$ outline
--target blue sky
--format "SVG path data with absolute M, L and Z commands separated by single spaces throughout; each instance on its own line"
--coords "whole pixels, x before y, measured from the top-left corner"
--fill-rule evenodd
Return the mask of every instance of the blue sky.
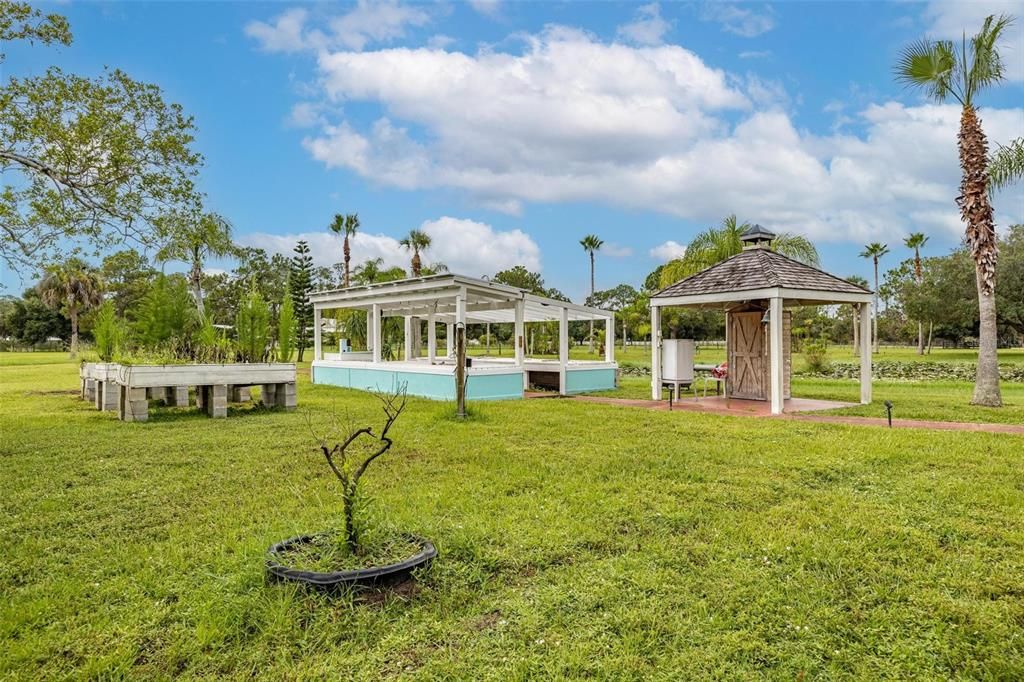
M 608 245 L 598 260 L 598 288 L 640 281 L 698 231 L 734 211 L 742 219 L 808 235 L 818 244 L 827 270 L 867 276 L 870 266 L 856 255 L 865 241 L 884 240 L 900 255 L 902 236 L 917 229 L 930 234 L 929 252 L 944 252 L 958 242 L 956 108 L 932 105 L 892 81 L 891 68 L 900 47 L 924 34 L 942 37 L 974 29 L 986 13 L 1008 11 L 1024 18 L 1024 2 L 962 3 L 486 3 L 384 3 L 72 3 L 52 6 L 69 17 L 76 40 L 70 48 L 7 47 L 7 74 L 37 74 L 52 63 L 80 74 L 97 74 L 104 65 L 120 67 L 137 79 L 155 83 L 196 118 L 205 165 L 201 180 L 211 208 L 230 218 L 240 242 L 286 252 L 303 235 L 323 265 L 340 260 L 340 248 L 324 230 L 333 212 L 359 212 L 363 227 L 353 256 L 406 263 L 394 240 L 416 227 L 428 230 L 436 244 L 427 256 L 467 275 L 483 275 L 518 262 L 541 269 L 548 282 L 578 300 L 585 295 L 588 263 L 577 241 L 596 232 Z M 1024 134 L 1024 49 L 1019 25 L 1005 43 L 1010 81 L 983 97 L 983 122 L 996 143 Z M 1024 220 L 1024 194 L 1016 190 L 997 196 L 997 217 L 1003 224 Z M 17 273 L 2 273 L 5 286 L 20 287 Z

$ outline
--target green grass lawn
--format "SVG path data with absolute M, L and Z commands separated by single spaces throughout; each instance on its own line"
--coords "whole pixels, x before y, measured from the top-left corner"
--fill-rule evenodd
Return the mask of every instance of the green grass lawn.
M 970 405 L 974 385 L 968 382 L 938 381 L 898 381 L 874 380 L 873 385 L 873 400 L 872 404 L 819 412 L 815 414 L 825 414 L 886 417 L 884 401 L 889 400 L 894 404 L 894 417 L 906 419 L 1018 424 L 1024 424 L 1024 382 L 1001 382 L 1001 388 L 1004 404 L 1003 408 L 989 408 Z M 794 376 L 792 380 L 792 393 L 797 397 L 858 403 L 860 398 L 859 382 L 855 380 L 827 379 Z M 650 399 L 650 377 L 622 376 L 617 390 L 596 392 L 594 395 L 635 399 Z M 693 392 L 684 392 L 681 399 L 693 399 Z M 702 384 L 698 378 L 698 394 L 703 394 Z M 715 389 L 709 386 L 709 395 Z M 668 397 L 667 388 L 662 396 Z
M 124 423 L 79 401 L 76 366 L 59 357 L 0 355 L 0 543 L 0 675 L 20 678 L 209 676 L 314 679 L 734 678 L 1024 678 L 1024 439 L 1009 435 L 889 429 L 640 410 L 553 399 L 476 404 L 470 421 L 453 421 L 450 405 L 415 399 L 395 429 L 396 449 L 365 477 L 374 520 L 434 539 L 441 556 L 414 592 L 358 603 L 264 581 L 264 550 L 280 538 L 337 525 L 335 481 L 314 451 L 303 412 L 320 421 L 335 409 L 358 425 L 378 421 L 377 401 L 367 394 L 300 382 L 297 413 L 232 408 L 229 419 L 213 421 L 190 411 L 154 409 L 149 423 Z

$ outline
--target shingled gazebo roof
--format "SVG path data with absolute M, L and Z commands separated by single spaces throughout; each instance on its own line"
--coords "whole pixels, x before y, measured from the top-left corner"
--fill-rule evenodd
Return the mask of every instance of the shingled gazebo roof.
M 848 281 L 765 248 L 749 248 L 725 260 L 665 288 L 655 294 L 655 298 L 721 293 L 774 288 L 855 294 L 871 294 L 869 290 Z

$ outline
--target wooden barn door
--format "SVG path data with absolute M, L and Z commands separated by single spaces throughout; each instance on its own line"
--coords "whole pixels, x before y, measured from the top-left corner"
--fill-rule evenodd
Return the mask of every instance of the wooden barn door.
M 729 312 L 729 349 L 728 353 L 729 365 L 729 392 L 732 397 L 746 399 L 767 400 L 767 358 L 765 354 L 765 329 L 761 322 L 763 312 Z

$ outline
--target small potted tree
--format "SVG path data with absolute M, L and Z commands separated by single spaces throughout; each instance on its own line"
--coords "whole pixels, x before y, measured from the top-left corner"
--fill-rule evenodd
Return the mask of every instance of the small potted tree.
M 294 537 L 275 544 L 269 549 L 266 566 L 269 575 L 275 579 L 300 582 L 320 589 L 328 590 L 341 587 L 380 587 L 397 585 L 411 578 L 415 570 L 427 567 L 438 553 L 432 543 L 414 535 L 404 534 L 373 533 L 374 529 L 361 528 L 356 517 L 360 480 L 371 464 L 394 446 L 390 431 L 406 407 L 406 392 L 403 386 L 391 394 L 378 394 L 386 418 L 378 435 L 371 427 L 351 428 L 343 438 L 317 434 L 308 415 L 307 419 L 325 462 L 339 483 L 342 512 L 341 529 Z

